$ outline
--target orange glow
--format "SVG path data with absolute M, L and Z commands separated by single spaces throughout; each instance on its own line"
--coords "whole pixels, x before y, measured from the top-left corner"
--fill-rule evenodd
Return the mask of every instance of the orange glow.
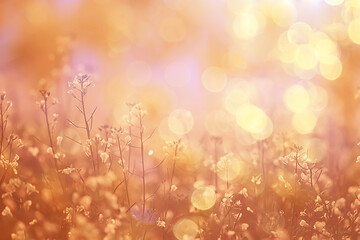
M 149 0 L 145 1 L 105 0 L 0 0 L 0 239 L 119 240 L 182 240 L 351 239 L 359 239 L 360 226 L 360 0 Z

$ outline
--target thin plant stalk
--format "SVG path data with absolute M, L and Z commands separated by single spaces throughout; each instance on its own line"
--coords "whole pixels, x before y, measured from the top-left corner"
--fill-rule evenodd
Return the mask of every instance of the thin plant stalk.
M 85 94 L 83 90 L 84 90 L 83 80 L 82 82 L 81 80 L 81 92 L 80 90 L 81 99 L 80 97 L 81 103 L 82 113 L 85 125 L 86 133 L 87 133 L 87 137 L 90 141 L 91 137 L 91 132 L 88 121 L 85 106 L 85 102 L 84 98 Z M 90 151 L 93 167 L 94 172 L 96 172 L 96 169 L 94 155 L 91 144 L 90 147 Z
M 144 150 L 143 133 L 143 129 L 141 111 L 139 117 L 140 136 L 140 149 L 141 153 L 142 171 L 142 182 L 143 200 L 143 207 L 142 212 L 144 216 L 146 204 L 146 189 L 145 172 L 145 167 L 144 154 Z
M 52 153 L 53 162 L 56 172 L 56 174 L 58 178 L 58 180 L 61 186 L 62 192 L 65 193 L 65 188 L 59 173 L 59 168 L 58 164 L 57 159 L 55 156 L 56 151 L 55 147 L 53 143 L 53 133 L 50 124 L 48 113 L 49 106 L 48 105 L 48 98 L 50 94 L 50 93 L 43 90 L 39 92 L 41 92 L 43 98 L 44 104 L 42 108 L 43 112 L 45 117 L 46 123 L 47 132 L 49 140 L 49 145 L 51 149 Z

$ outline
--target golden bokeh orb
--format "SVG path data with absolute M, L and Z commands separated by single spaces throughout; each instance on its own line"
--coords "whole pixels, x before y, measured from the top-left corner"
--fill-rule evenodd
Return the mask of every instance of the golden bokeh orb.
M 305 147 L 307 153 L 308 163 L 315 163 L 319 162 L 325 158 L 328 149 L 325 142 L 318 138 L 314 138 L 310 139 L 306 142 Z
M 348 26 L 348 33 L 350 40 L 357 44 L 360 44 L 360 19 L 354 19 L 356 20 L 352 20 Z
M 200 210 L 207 210 L 211 208 L 215 205 L 216 201 L 216 194 L 214 190 L 212 188 L 208 187 L 199 187 L 193 191 L 191 198 L 191 202 L 193 205 L 195 207 Z
M 222 68 L 216 67 L 209 67 L 202 72 L 201 80 L 204 87 L 204 88 L 210 92 L 214 92 L 214 93 L 222 91 L 225 87 L 227 82 L 227 76 L 225 72 Z
M 299 67 L 303 69 L 310 69 L 315 68 L 318 62 L 317 56 L 316 54 L 316 50 L 312 45 L 308 44 L 303 44 L 299 46 L 298 46 L 295 52 L 295 64 Z
M 173 233 L 177 240 L 183 240 L 185 239 L 190 240 L 195 239 L 197 235 L 199 230 L 198 226 L 193 220 L 184 218 L 179 220 L 178 220 L 173 227 Z
M 310 101 L 310 97 L 308 91 L 302 86 L 297 84 L 292 86 L 287 89 L 284 95 L 284 99 L 283 99 L 286 106 L 290 111 L 295 112 L 300 112 L 305 110 L 309 105 Z
M 248 40 L 254 38 L 257 34 L 259 30 L 259 23 L 257 19 L 253 14 L 247 13 L 241 13 L 235 17 L 235 19 L 233 23 L 233 30 L 236 36 L 237 37 L 241 39 Z
M 344 0 L 325 0 L 326 3 L 332 6 L 338 6 L 342 4 L 343 2 L 344 4 Z
M 177 109 L 173 111 L 169 114 L 168 121 L 168 126 L 170 130 L 174 133 L 178 135 L 184 135 L 188 133 L 192 130 L 194 123 L 194 119 L 192 114 L 190 111 L 183 109 Z
M 235 179 L 239 176 L 241 169 L 242 165 L 239 159 L 231 154 L 229 154 L 220 158 L 220 159 L 217 164 L 216 168 L 217 174 L 219 178 L 225 181 L 231 181 Z
M 273 132 L 273 124 L 272 120 L 268 117 L 266 115 L 266 124 L 262 131 L 257 133 L 252 133 L 252 137 L 257 140 L 262 140 L 266 139 L 271 136 L 271 135 Z
M 335 80 L 340 77 L 343 68 L 342 65 L 341 61 L 336 57 L 333 56 L 328 58 L 327 62 L 323 62 L 319 64 L 319 70 L 321 74 L 325 79 L 330 80 Z
M 306 111 L 295 113 L 292 119 L 292 124 L 294 129 L 300 134 L 307 134 L 312 133 L 317 123 L 318 118 L 317 117 L 312 111 L 306 110 Z
M 239 126 L 248 132 L 257 134 L 263 132 L 266 126 L 267 122 L 267 116 L 265 112 L 261 109 L 254 105 L 250 104 L 242 104 L 238 109 L 236 113 L 236 121 Z

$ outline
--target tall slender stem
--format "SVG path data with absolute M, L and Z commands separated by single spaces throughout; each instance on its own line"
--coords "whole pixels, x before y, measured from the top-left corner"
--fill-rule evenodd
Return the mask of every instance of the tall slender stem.
M 145 212 L 146 202 L 146 193 L 145 170 L 144 152 L 143 135 L 143 131 L 142 120 L 141 111 L 139 117 L 140 136 L 140 148 L 141 152 L 142 170 L 142 175 L 143 199 L 143 216 Z
M 49 142 L 52 152 L 53 159 L 53 163 L 55 168 L 57 177 L 61 187 L 63 193 L 65 193 L 65 188 L 63 184 L 62 180 L 59 173 L 59 168 L 57 160 L 55 156 L 56 150 L 53 143 L 53 139 L 52 132 L 50 128 L 50 123 L 48 115 L 48 92 L 42 92 L 44 103 L 43 112 L 44 112 L 46 123 Z
M 87 137 L 90 141 L 91 137 L 91 133 L 86 113 L 84 97 L 84 89 L 83 82 L 81 82 L 81 92 L 80 90 L 81 96 L 81 101 L 82 113 L 85 125 L 86 133 L 87 133 Z M 92 145 L 90 145 L 90 151 L 93 167 L 94 173 L 96 170 L 94 155 L 92 148 Z M 98 170 L 99 172 L 99 169 Z

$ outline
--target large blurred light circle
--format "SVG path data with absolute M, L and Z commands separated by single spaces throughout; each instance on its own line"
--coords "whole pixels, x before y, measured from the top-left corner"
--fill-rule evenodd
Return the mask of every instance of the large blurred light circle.
M 320 111 L 324 109 L 327 106 L 328 102 L 328 95 L 326 90 L 320 87 L 313 85 L 309 87 L 310 102 L 309 109 L 316 111 Z
M 305 110 L 308 106 L 310 102 L 310 97 L 308 92 L 303 86 L 299 85 L 293 85 L 287 89 L 284 95 L 284 102 L 286 106 L 290 111 L 295 112 L 300 112 Z
M 332 56 L 333 57 L 329 57 L 327 62 L 326 63 L 322 62 L 319 65 L 319 69 L 322 76 L 328 80 L 335 80 L 341 75 L 342 71 L 342 64 L 340 60 L 336 57 Z
M 194 120 L 192 115 L 190 111 L 183 109 L 177 109 L 170 113 L 170 114 L 168 118 L 168 125 L 170 130 L 174 133 L 178 135 L 184 135 L 188 133 L 192 130 L 194 124 Z
M 326 3 L 332 6 L 336 6 L 340 5 L 345 1 L 343 0 L 325 0 Z
M 224 70 L 218 67 L 209 67 L 202 73 L 201 80 L 203 85 L 205 89 L 211 92 L 218 92 L 222 91 L 225 87 L 227 82 L 227 76 Z
M 200 210 L 207 210 L 211 208 L 215 205 L 216 199 L 216 195 L 215 191 L 212 188 L 208 187 L 200 187 L 193 191 L 191 198 L 191 202 L 193 205 L 195 207 Z
M 242 104 L 238 109 L 236 115 L 236 121 L 239 126 L 245 130 L 251 133 L 255 133 L 255 134 L 263 132 L 266 126 L 267 122 L 267 115 L 259 108 L 251 104 Z
M 309 163 L 315 163 L 319 162 L 325 158 L 327 151 L 327 145 L 321 140 L 317 138 L 312 138 L 314 139 L 310 139 L 305 145 L 305 149 L 307 153 Z
M 273 125 L 272 120 L 268 117 L 266 117 L 266 124 L 264 128 L 261 132 L 257 133 L 252 133 L 252 137 L 257 140 L 263 140 L 269 137 L 270 137 L 273 132 Z
M 186 239 L 190 240 L 195 239 L 197 234 L 198 234 L 199 229 L 197 224 L 193 221 L 192 220 L 183 218 L 183 219 L 178 220 L 173 227 L 173 233 L 175 237 L 179 240 L 183 240 Z
M 305 112 L 295 113 L 292 119 L 292 124 L 295 130 L 300 134 L 307 134 L 311 133 L 314 129 L 316 125 L 317 121 L 317 117 L 313 112 L 309 111 L 303 111 Z
M 270 9 L 270 13 L 271 17 L 273 20 L 277 25 L 282 27 L 287 26 L 292 23 L 295 19 L 297 15 L 297 12 L 295 7 L 292 3 L 292 2 L 285 0 L 278 0 L 272 3 L 272 7 Z
M 315 68 L 317 64 L 317 60 L 316 51 L 314 47 L 312 45 L 308 44 L 303 44 L 299 46 L 298 46 L 295 53 L 295 62 L 297 66 L 303 69 L 310 69 Z
M 319 61 L 325 63 L 329 61 L 329 57 L 337 56 L 337 47 L 335 43 L 331 40 L 329 38 L 325 38 L 323 39 L 319 39 L 316 43 L 316 51 Z
M 252 100 L 254 100 L 257 98 L 258 92 L 255 85 L 250 83 L 250 82 L 239 79 L 232 79 L 234 80 L 231 80 L 236 82 L 236 84 L 228 86 L 226 92 L 224 96 L 224 106 L 227 111 L 232 114 L 235 115 L 239 107 L 243 104 L 248 103 Z
M 257 19 L 254 15 L 246 13 L 242 13 L 242 14 L 237 15 L 233 23 L 233 30 L 236 36 L 241 39 L 250 39 L 256 36 L 258 32 L 259 28 L 259 24 Z
M 240 173 L 241 169 L 241 163 L 239 159 L 234 156 L 228 155 L 221 157 L 217 164 L 216 168 L 217 170 L 217 174 L 219 178 L 225 181 L 231 181 L 238 177 Z
M 296 22 L 298 23 L 294 23 L 287 32 L 287 36 L 290 43 L 299 44 L 305 44 L 309 43 L 310 38 L 312 34 L 312 28 L 307 23 L 303 22 Z
M 350 40 L 357 44 L 360 44 L 360 19 L 356 19 L 356 20 L 351 21 L 348 27 L 348 33 Z

